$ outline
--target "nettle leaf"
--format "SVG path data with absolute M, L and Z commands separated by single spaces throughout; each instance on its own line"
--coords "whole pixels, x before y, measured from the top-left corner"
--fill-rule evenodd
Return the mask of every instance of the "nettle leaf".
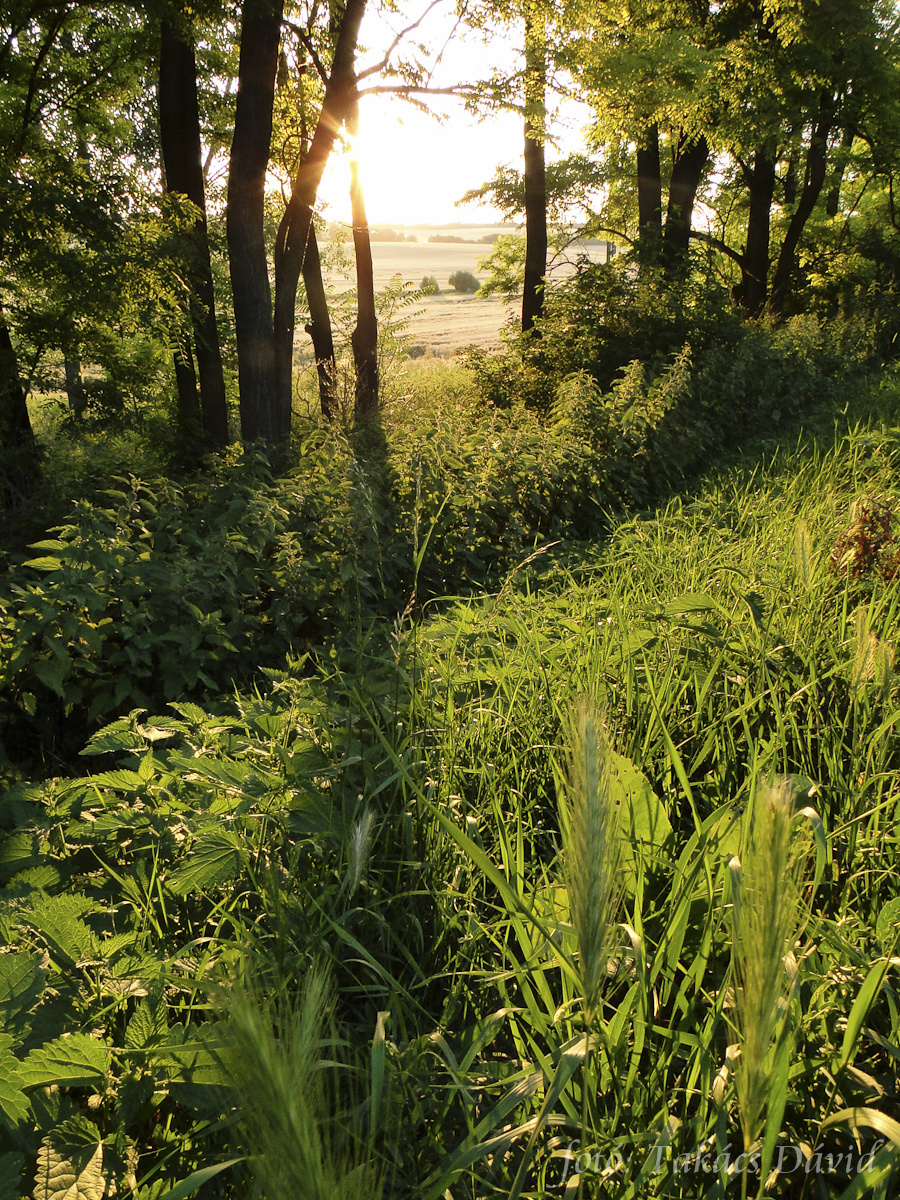
M 42 992 L 45 974 L 36 955 L 27 951 L 0 955 L 0 1026 L 9 1033 L 22 1028 L 24 1018 L 37 1003 Z
M 29 1103 L 23 1093 L 24 1081 L 19 1060 L 13 1054 L 11 1048 L 15 1040 L 7 1033 L 0 1033 L 0 1118 L 13 1129 L 29 1117 Z
M 55 657 L 36 659 L 33 663 L 33 671 L 40 681 L 62 699 L 66 698 L 65 683 L 71 673 L 71 664 L 67 664 Z
M 166 1006 L 162 995 L 157 993 L 141 1001 L 130 1020 L 126 1030 L 124 1043 L 127 1050 L 141 1050 L 160 1044 L 168 1035 L 168 1020 Z
M 22 1177 L 25 1167 L 25 1156 L 18 1152 L 11 1152 L 0 1155 L 0 1200 L 18 1200 L 22 1193 Z
M 20 1065 L 24 1088 L 55 1085 L 74 1086 L 100 1085 L 104 1080 L 109 1070 L 109 1048 L 102 1042 L 81 1032 L 62 1036 L 32 1051 Z
M 168 886 L 175 895 L 184 896 L 193 891 L 205 890 L 235 878 L 240 872 L 246 862 L 246 850 L 240 838 L 231 831 L 218 830 L 199 838 L 186 862 L 168 878 Z
M 156 1089 L 155 1077 L 151 1073 L 137 1072 L 127 1072 L 121 1076 L 116 1097 L 116 1113 L 120 1127 L 126 1129 L 136 1120 L 144 1107 L 152 1098 Z
M 90 777 L 92 783 L 99 788 L 108 788 L 115 791 L 130 792 L 138 790 L 147 781 L 137 772 L 121 769 L 104 772 Z
M 165 1067 L 170 1082 L 208 1086 L 227 1087 L 232 1084 L 232 1079 L 222 1062 L 227 1048 L 222 1032 L 216 1027 L 206 1024 L 198 1027 L 185 1027 L 178 1025 L 170 1027 L 167 1044 L 153 1057 L 156 1063 Z
M 82 756 L 88 756 L 122 751 L 143 749 L 145 743 L 141 733 L 134 727 L 135 721 L 145 710 L 141 709 L 133 709 L 129 715 L 107 725 L 91 737 L 84 749 L 80 752 Z
M 92 908 L 90 903 L 83 895 L 42 896 L 33 903 L 29 921 L 43 935 L 55 957 L 62 966 L 75 966 L 82 962 L 95 960 L 99 955 L 98 942 L 93 932 L 81 918 L 82 914 Z
M 103 1147 L 96 1128 L 86 1118 L 79 1116 L 63 1123 L 44 1138 L 38 1151 L 33 1200 L 103 1200 L 107 1188 L 103 1170 Z

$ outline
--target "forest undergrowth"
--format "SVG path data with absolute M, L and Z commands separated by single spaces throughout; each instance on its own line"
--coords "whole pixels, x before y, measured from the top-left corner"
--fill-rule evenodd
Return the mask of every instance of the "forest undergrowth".
M 657 503 L 641 466 L 630 512 L 614 514 L 570 404 L 552 420 L 476 408 L 469 376 L 449 374 L 432 407 L 402 432 L 402 413 L 364 438 L 310 427 L 284 475 L 237 451 L 209 479 L 84 481 L 71 513 L 30 548 L 6 548 L 11 584 L 2 594 L 4 789 L 0 804 L 0 1200 L 225 1197 L 746 1197 L 888 1197 L 896 1194 L 900 1036 L 896 983 L 899 682 L 896 671 L 900 424 L 895 382 L 857 393 L 847 414 L 836 392 L 801 434 L 780 429 Z M 579 403 L 599 404 L 593 384 L 579 380 Z

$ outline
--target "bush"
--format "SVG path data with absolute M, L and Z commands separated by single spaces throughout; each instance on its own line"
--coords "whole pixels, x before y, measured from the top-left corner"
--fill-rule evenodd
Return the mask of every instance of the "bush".
M 433 295 L 440 294 L 440 288 L 436 277 L 427 275 L 423 279 L 420 285 L 420 292 L 424 295 Z
M 474 294 L 479 289 L 479 282 L 475 276 L 470 272 L 460 270 L 453 273 L 449 279 L 449 284 L 455 291 L 467 294 Z

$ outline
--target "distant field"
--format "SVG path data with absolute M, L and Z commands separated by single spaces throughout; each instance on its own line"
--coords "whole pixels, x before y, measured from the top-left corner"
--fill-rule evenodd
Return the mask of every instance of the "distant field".
M 496 297 L 484 300 L 459 294 L 449 289 L 449 276 L 457 270 L 470 271 L 482 282 L 489 272 L 478 269 L 478 263 L 490 253 L 491 245 L 478 243 L 485 235 L 511 233 L 510 227 L 488 226 L 440 228 L 393 226 L 397 231 L 417 236 L 418 242 L 372 242 L 372 251 L 376 290 L 383 290 L 397 273 L 412 287 L 418 287 L 425 276 L 435 276 L 443 294 L 425 298 L 408 313 L 408 329 L 418 353 L 431 353 L 447 357 L 470 344 L 486 350 L 500 346 L 499 332 L 515 311 Z M 352 247 L 348 243 L 346 250 L 350 274 L 335 270 L 328 272 L 328 280 L 338 292 L 352 286 Z M 428 238 L 436 233 L 473 239 L 465 244 L 428 243 Z M 600 245 L 581 248 L 596 261 L 602 261 L 605 256 Z M 562 277 L 574 268 L 564 265 L 551 271 L 551 277 Z

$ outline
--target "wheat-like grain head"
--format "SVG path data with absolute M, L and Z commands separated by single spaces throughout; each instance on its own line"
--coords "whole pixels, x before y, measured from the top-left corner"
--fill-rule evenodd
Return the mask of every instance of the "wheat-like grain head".
M 567 813 L 563 823 L 566 872 L 571 918 L 579 946 L 583 995 L 588 1022 L 596 1015 L 602 982 L 607 976 L 609 932 L 617 911 L 619 895 L 617 877 L 619 823 L 610 787 L 611 775 L 608 743 L 600 718 L 593 709 L 583 704 L 576 714 L 570 761 Z

